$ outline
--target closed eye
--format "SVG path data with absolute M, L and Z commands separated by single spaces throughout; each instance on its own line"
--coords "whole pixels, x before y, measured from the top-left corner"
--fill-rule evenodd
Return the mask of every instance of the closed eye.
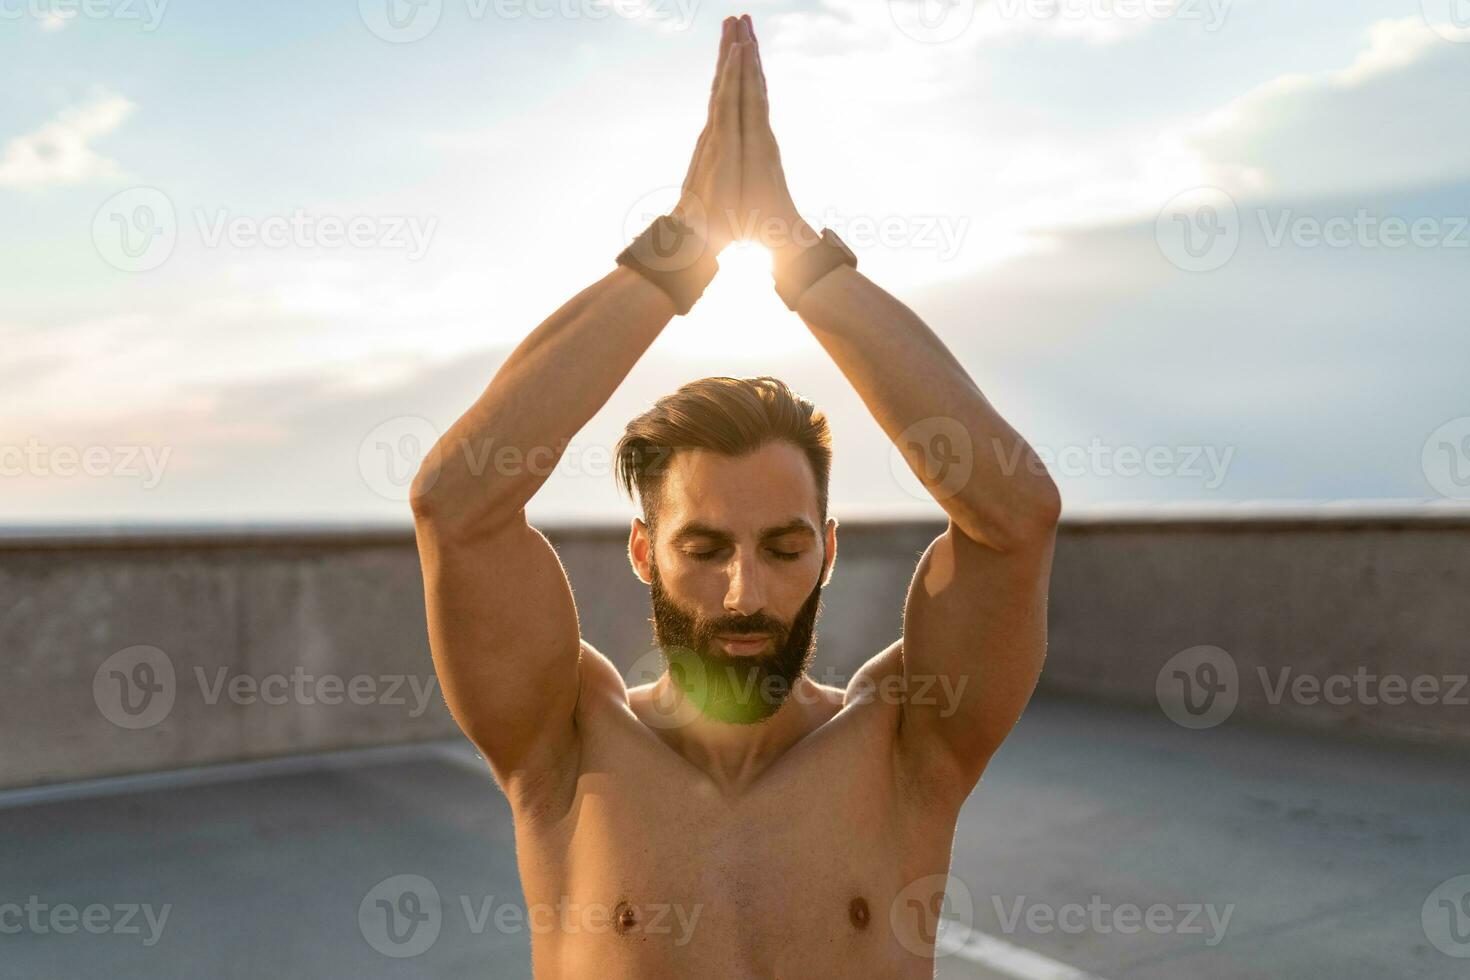
M 718 549 L 713 551 L 703 552 L 685 552 L 688 556 L 702 562 L 710 561 L 724 549 Z M 783 561 L 794 561 L 802 556 L 802 551 L 788 552 L 771 549 L 772 555 Z

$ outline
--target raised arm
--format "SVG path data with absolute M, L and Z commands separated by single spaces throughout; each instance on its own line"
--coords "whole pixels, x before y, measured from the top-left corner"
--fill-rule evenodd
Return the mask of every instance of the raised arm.
M 1060 494 L 1033 450 L 990 404 L 944 344 L 915 313 L 854 268 L 843 266 L 815 282 L 798 301 L 798 314 L 856 390 L 871 413 L 948 516 L 948 527 L 923 554 L 912 581 L 904 613 L 901 657 L 909 695 L 900 713 L 899 739 L 913 765 L 936 765 L 967 793 L 1018 718 L 1036 685 L 1046 650 L 1046 602 L 1056 521 L 1060 510 Z M 769 106 L 758 51 L 747 58 L 742 77 L 743 208 L 752 227 L 761 228 L 779 263 L 814 243 L 818 233 L 803 221 L 792 204 L 769 123 Z
M 636 271 L 621 266 L 583 290 L 544 321 L 510 354 L 481 396 L 436 443 L 420 469 L 412 490 L 412 504 L 425 583 L 429 636 L 436 671 L 451 712 L 467 736 L 479 747 L 511 799 L 523 798 L 526 789 L 565 785 L 575 747 L 574 713 L 583 683 L 605 683 L 607 671 L 585 661 L 575 605 L 563 568 L 546 538 L 526 522 L 525 506 L 555 467 L 570 440 L 595 415 L 677 311 L 672 299 Z M 734 38 L 733 25 L 725 29 L 707 123 L 690 165 L 680 209 L 718 210 L 738 199 L 738 60 L 727 57 Z M 726 243 L 713 225 L 707 241 L 716 252 Z

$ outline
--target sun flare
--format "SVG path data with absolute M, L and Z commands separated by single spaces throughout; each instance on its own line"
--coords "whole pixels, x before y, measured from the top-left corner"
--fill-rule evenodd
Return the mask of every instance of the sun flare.
M 765 246 L 751 242 L 734 242 L 723 250 L 718 257 L 719 271 L 684 324 L 677 321 L 664 333 L 670 352 L 701 357 L 713 353 L 762 359 L 818 346 L 798 316 L 786 308 L 774 290 L 771 270 L 772 254 Z

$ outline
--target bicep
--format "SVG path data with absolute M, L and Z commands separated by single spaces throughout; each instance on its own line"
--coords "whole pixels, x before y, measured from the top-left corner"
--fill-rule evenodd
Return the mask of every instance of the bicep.
M 1034 691 L 1045 658 L 1047 642 L 1046 612 L 1053 544 L 1051 535 L 1008 552 L 1001 552 L 968 538 L 952 525 L 925 550 L 912 580 L 904 612 L 903 647 L 905 694 L 899 736 L 918 760 L 940 760 L 969 790 L 978 780 L 990 758 L 1015 725 Z
M 574 714 L 579 688 L 580 629 L 572 593 L 561 562 L 545 536 L 525 522 L 524 514 L 471 542 L 444 541 L 431 527 L 420 526 L 419 539 L 424 568 L 429 638 L 436 670 L 448 706 L 463 731 L 484 754 L 503 787 L 521 770 L 552 766 L 569 755 L 575 736 Z

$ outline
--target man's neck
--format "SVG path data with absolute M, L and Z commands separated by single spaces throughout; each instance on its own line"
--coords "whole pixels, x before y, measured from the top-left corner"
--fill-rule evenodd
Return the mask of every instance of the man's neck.
M 666 673 L 655 684 L 653 694 L 656 704 L 672 706 L 662 717 L 657 733 L 689 762 L 704 772 L 725 792 L 738 792 L 783 756 L 791 747 L 832 716 L 833 712 L 828 700 L 815 683 L 803 675 L 793 684 L 791 696 L 770 716 L 760 723 L 736 724 L 709 718 L 685 697 Z

